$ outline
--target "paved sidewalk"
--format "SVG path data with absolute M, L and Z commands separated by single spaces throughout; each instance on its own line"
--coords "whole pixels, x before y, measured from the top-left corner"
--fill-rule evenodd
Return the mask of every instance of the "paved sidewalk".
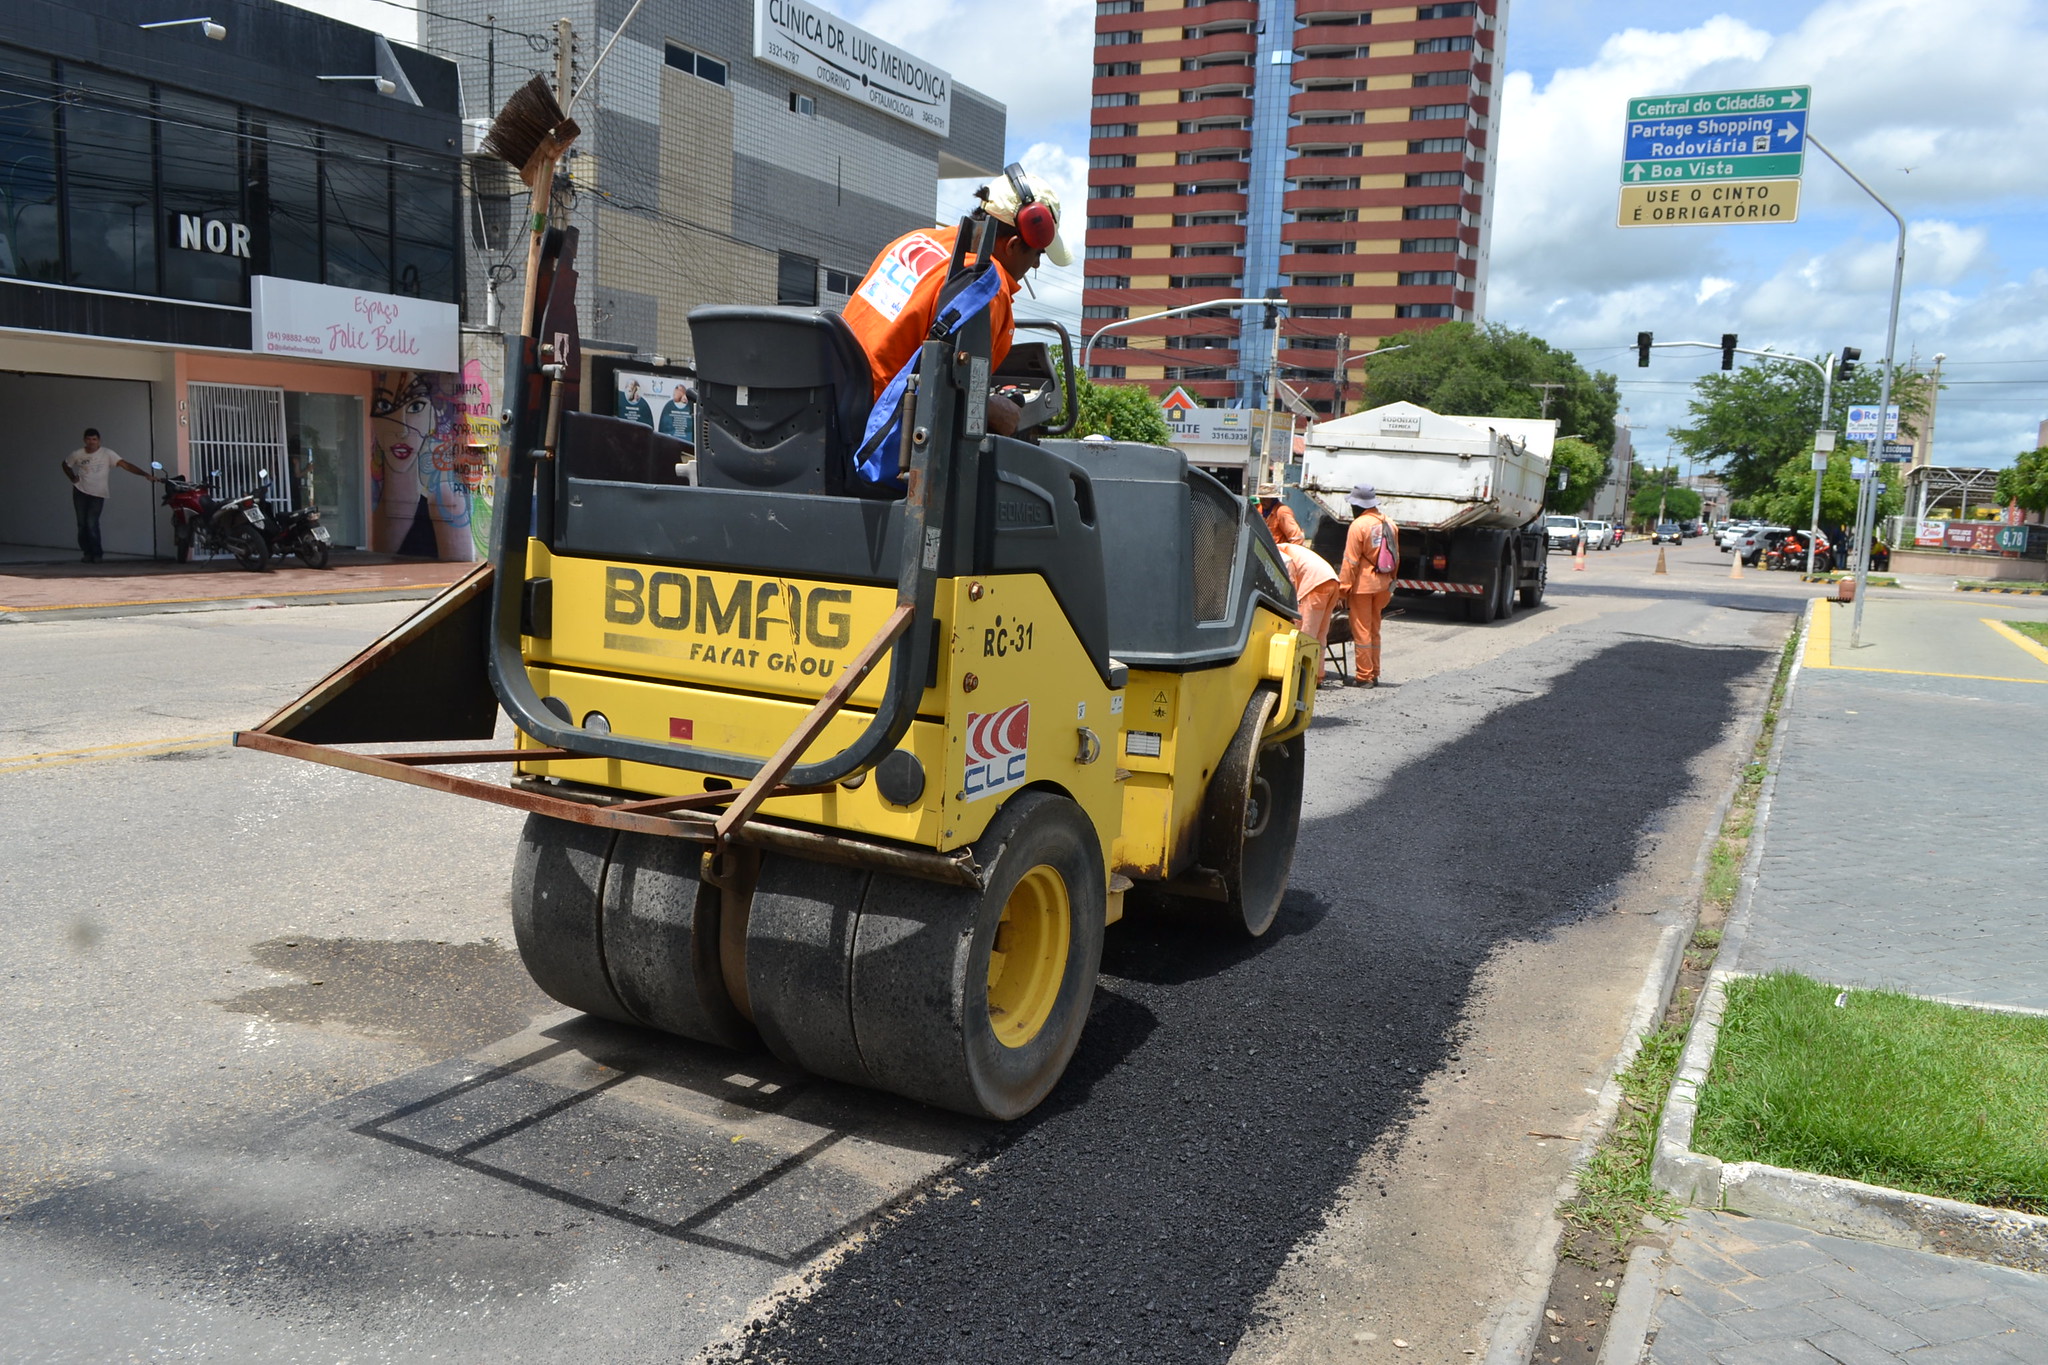
M 1730 966 L 1757 971 L 1786 968 L 1845 985 L 1882 986 L 1974 1003 L 2048 1010 L 2048 909 L 2036 816 L 2048 800 L 2048 658 L 1985 621 L 2048 620 L 2048 603 L 1968 596 L 1950 600 L 1874 598 L 1866 602 L 1861 649 L 1850 649 L 1850 606 L 1821 603 L 1783 719 L 1785 734 L 1746 933 Z M 1813 1232 L 1765 1220 L 1693 1210 L 1666 1231 L 1672 1247 L 1649 1265 L 1647 1347 L 1611 1338 L 1602 1365 L 1779 1362 L 2048 1362 L 2048 1277 Z M 1630 1281 L 1637 1303 L 1647 1288 Z
M 0 564 L 0 618 L 26 620 L 200 608 L 212 604 L 295 603 L 332 602 L 432 596 L 476 567 L 472 564 L 406 559 L 339 550 L 328 569 L 314 570 L 287 559 L 263 574 L 246 573 L 229 561 L 184 563 L 147 560 L 113 560 L 91 565 L 74 562 Z

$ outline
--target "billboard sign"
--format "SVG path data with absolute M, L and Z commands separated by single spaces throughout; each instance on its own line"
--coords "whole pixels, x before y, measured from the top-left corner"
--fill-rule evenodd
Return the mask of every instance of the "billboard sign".
M 943 138 L 949 135 L 952 82 L 949 73 L 879 38 L 826 9 L 800 0 L 756 0 L 753 56 Z
M 257 353 L 428 372 L 452 373 L 460 369 L 459 336 L 460 314 L 455 304 L 257 275 L 251 278 L 251 349 Z

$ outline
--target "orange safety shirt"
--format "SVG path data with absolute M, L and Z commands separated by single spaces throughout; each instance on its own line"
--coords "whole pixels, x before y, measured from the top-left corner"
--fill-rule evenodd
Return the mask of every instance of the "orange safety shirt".
M 841 314 L 865 350 L 871 369 L 873 393 L 878 396 L 928 337 L 959 231 L 957 227 L 934 227 L 913 231 L 894 240 L 880 252 Z M 1020 285 L 999 262 L 995 263 L 1003 284 L 989 305 L 992 369 L 1000 367 L 1010 347 L 1013 333 L 1013 297 Z
M 1359 512 L 1349 525 L 1339 580 L 1345 593 L 1377 593 L 1391 587 L 1398 568 L 1398 527 L 1378 509 L 1366 509 Z M 1379 547 L 1383 540 L 1390 543 L 1396 562 L 1395 572 L 1381 573 L 1376 566 Z
M 1284 546 L 1289 543 L 1304 544 L 1306 540 L 1297 519 L 1289 508 L 1283 503 L 1277 503 L 1273 511 L 1265 516 L 1266 525 L 1276 541 Z
M 1326 584 L 1336 583 L 1338 575 L 1322 557 L 1300 544 L 1282 541 L 1279 548 L 1294 588 L 1298 600 L 1305 601 L 1310 593 Z

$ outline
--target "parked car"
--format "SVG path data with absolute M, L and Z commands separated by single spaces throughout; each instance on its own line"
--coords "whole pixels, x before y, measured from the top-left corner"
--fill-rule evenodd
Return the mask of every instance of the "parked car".
M 1551 515 L 1543 518 L 1548 551 L 1554 552 L 1561 549 L 1576 555 L 1586 540 L 1580 519 L 1574 516 Z
M 1723 523 L 1716 535 L 1717 547 L 1724 553 L 1730 552 L 1736 542 L 1742 535 L 1761 524 L 1750 520 L 1733 520 Z
M 1704 534 L 1704 526 L 1699 520 L 1691 520 L 1684 523 L 1684 535 L 1688 538 L 1698 538 Z
M 1681 527 L 1678 523 L 1668 521 L 1657 524 L 1653 529 L 1652 544 L 1661 544 L 1667 541 L 1674 545 L 1681 545 L 1683 533 Z
M 1774 533 L 1780 536 L 1792 528 L 1769 526 L 1754 526 L 1742 532 L 1732 547 L 1732 552 L 1737 554 L 1745 565 L 1755 565 L 1759 563 L 1763 552 Z
M 1619 541 L 1619 533 L 1611 522 L 1596 520 L 1582 520 L 1581 527 L 1585 534 L 1588 551 L 1593 551 L 1613 549 Z

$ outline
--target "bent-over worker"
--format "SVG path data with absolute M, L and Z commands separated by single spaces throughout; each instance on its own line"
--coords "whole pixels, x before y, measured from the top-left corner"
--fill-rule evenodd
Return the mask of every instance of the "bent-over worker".
M 1280 489 L 1275 485 L 1268 484 L 1259 489 L 1259 509 L 1275 541 L 1283 546 L 1289 544 L 1305 545 L 1307 541 L 1295 516 L 1282 499 Z
M 1355 514 L 1348 528 L 1339 582 L 1346 599 L 1354 654 L 1354 676 L 1349 685 L 1377 688 L 1380 675 L 1382 614 L 1391 598 L 1399 561 L 1398 528 L 1379 508 L 1374 486 L 1360 483 L 1346 497 Z
M 861 344 L 869 362 L 874 395 L 878 398 L 929 336 L 959 232 L 958 226 L 922 228 L 895 239 L 880 252 L 841 314 Z M 989 305 L 992 369 L 999 369 L 1011 346 L 1013 333 L 1013 298 L 1026 274 L 1044 259 L 1064 268 L 1073 258 L 1059 231 L 1060 204 L 1051 186 L 1012 163 L 1002 180 L 977 191 L 983 210 L 997 223 L 992 255 L 1002 281 Z M 989 430 L 1005 436 L 1014 433 L 1021 408 L 1013 401 L 991 393 L 987 409 Z M 1044 215 L 1028 212 L 1041 207 L 1050 212 L 1050 233 L 1046 232 Z M 1023 229 L 1018 224 L 1020 213 L 1027 214 Z
M 1282 540 L 1279 548 L 1293 585 L 1302 616 L 1302 630 L 1327 647 L 1330 623 L 1340 594 L 1337 572 L 1321 557 L 1304 545 Z M 1323 682 L 1327 670 L 1324 653 L 1318 652 L 1318 684 Z

